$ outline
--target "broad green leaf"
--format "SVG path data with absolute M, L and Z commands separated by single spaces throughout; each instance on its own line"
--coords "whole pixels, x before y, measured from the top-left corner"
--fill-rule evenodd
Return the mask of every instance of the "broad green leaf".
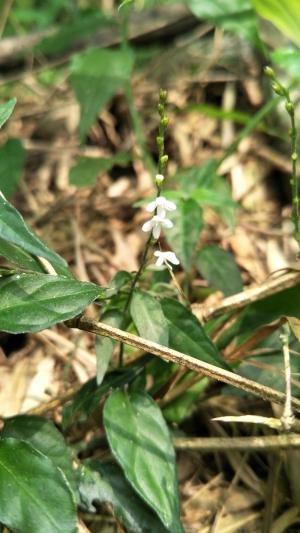
M 30 254 L 43 257 L 49 261 L 53 266 L 58 274 L 61 274 L 72 278 L 72 273 L 68 270 L 66 262 L 57 254 L 49 249 L 37 236 L 32 233 L 25 223 L 20 213 L 0 194 L 0 238 L 23 249 Z
M 169 347 L 208 363 L 222 368 L 229 369 L 223 360 L 214 344 L 205 332 L 197 318 L 186 308 L 180 303 L 171 299 L 162 299 L 161 306 L 168 323 L 169 337 Z
M 29 270 L 34 271 L 41 273 L 45 273 L 45 272 L 40 262 L 36 258 L 25 251 L 23 249 L 0 238 L 0 256 L 4 257 L 9 261 L 17 265 Z
M 271 22 L 283 33 L 299 46 L 300 46 L 300 4 L 298 0 L 252 0 L 253 7 L 254 7 L 260 16 Z
M 300 285 L 290 288 L 249 305 L 243 310 L 234 327 L 235 334 L 242 335 L 243 338 L 247 338 L 250 335 L 257 329 L 274 321 L 284 316 L 300 318 Z
M 207 205 L 213 208 L 222 208 L 224 207 L 237 208 L 238 206 L 237 202 L 234 202 L 228 195 L 226 191 L 219 192 L 215 190 L 210 190 L 199 188 L 194 190 L 193 190 L 191 194 L 191 198 L 195 200 L 201 205 Z
M 255 13 L 253 9 L 252 10 L 251 0 L 212 0 L 208 1 L 192 0 L 187 0 L 187 4 L 196 17 L 201 19 L 210 21 L 230 32 L 236 33 L 238 35 L 242 38 L 248 40 L 253 45 L 260 47 L 260 42 L 258 34 Z
M 1 190 L 4 195 L 10 197 L 14 192 L 18 185 L 25 162 L 25 151 L 19 139 L 9 139 L 0 149 L 0 178 Z
M 12 113 L 16 103 L 16 98 L 13 98 L 9 100 L 4 104 L 0 105 L 0 129 L 8 119 Z
M 15 333 L 34 332 L 50 327 L 55 324 L 74 317 L 83 311 L 87 306 L 105 291 L 92 283 L 79 281 L 59 276 L 52 276 L 44 274 L 26 274 L 22 273 L 0 279 L 0 331 Z
M 78 161 L 75 166 L 71 168 L 69 180 L 70 184 L 81 187 L 82 186 L 94 186 L 96 183 L 98 174 L 102 172 L 110 170 L 115 164 L 121 165 L 126 163 L 130 160 L 130 156 L 128 153 L 124 152 L 108 158 L 103 158 L 81 157 Z
M 171 423 L 179 424 L 186 418 L 192 414 L 193 410 L 197 409 L 198 405 L 198 400 L 200 396 L 207 388 L 209 384 L 208 378 L 202 378 L 200 381 L 189 387 L 188 390 L 169 404 L 163 409 L 163 414 L 167 421 Z M 189 372 L 185 374 L 182 380 L 183 383 L 191 378 L 191 376 L 194 374 Z
M 74 57 L 72 68 L 72 72 L 70 82 L 81 108 L 81 116 L 79 128 L 79 136 L 83 140 L 90 127 L 97 117 L 100 111 L 109 100 L 129 79 L 133 65 L 134 59 L 132 51 L 128 48 L 111 50 L 107 50 L 96 48 L 91 48 L 85 52 Z
M 94 378 L 85 383 L 79 391 L 75 395 L 71 404 L 70 404 L 64 408 L 63 419 L 64 428 L 68 428 L 74 420 L 75 418 L 80 417 L 81 420 L 85 420 L 100 405 L 100 401 L 113 389 L 121 387 L 129 384 L 139 376 L 144 370 L 145 366 L 150 359 L 150 355 L 145 355 L 127 366 L 121 370 L 118 370 L 105 375 L 103 381 L 100 386 L 97 385 L 96 378 Z
M 175 454 L 168 430 L 160 409 L 148 394 L 132 393 L 119 390 L 112 393 L 106 402 L 104 408 L 104 424 L 109 444 L 113 454 L 121 466 L 127 479 L 138 494 L 157 514 L 165 526 L 173 533 L 182 533 L 183 529 L 180 522 L 179 502 L 175 463 Z
M 168 213 L 168 217 L 173 221 L 173 228 L 167 230 L 166 235 L 167 241 L 178 257 L 184 269 L 188 272 L 190 272 L 196 247 L 198 243 L 201 231 L 203 227 L 202 210 L 194 199 L 185 200 L 181 199 L 177 203 L 177 207 L 176 211 Z
M 234 257 L 231 253 L 226 251 L 215 245 L 206 245 L 197 253 L 196 260 L 197 268 L 202 275 L 209 283 L 211 285 L 222 291 L 225 296 L 229 296 L 243 290 L 243 285 L 240 272 L 235 261 Z
M 211 189 L 213 185 L 213 177 L 217 174 L 218 162 L 216 159 L 209 159 L 209 160 L 200 165 L 181 169 L 171 178 L 181 185 L 181 191 L 183 194 L 192 192 L 194 190 L 199 188 L 204 189 Z
M 35 48 L 36 52 L 41 53 L 44 55 L 55 55 L 71 49 L 78 41 L 82 42 L 84 38 L 91 39 L 94 34 L 102 28 L 112 27 L 112 21 L 105 16 L 99 9 L 91 9 L 77 11 L 77 17 L 73 21 L 59 25 L 58 30 L 53 34 L 43 39 Z
M 96 377 L 98 386 L 102 384 L 103 379 L 108 367 L 110 361 L 113 354 L 116 343 L 113 339 L 97 335 L 96 338 L 96 351 L 97 369 L 97 373 Z M 101 322 L 117 328 L 121 327 L 123 320 L 123 314 L 116 310 L 107 310 L 101 317 Z
M 19 533 L 76 533 L 76 513 L 75 506 L 70 489 L 63 474 L 53 463 L 50 459 L 32 447 L 28 443 L 11 438 L 0 440 L 0 522 L 4 524 L 10 529 Z
M 97 510 L 93 503 L 108 503 L 112 505 L 115 516 L 123 523 L 127 530 L 136 533 L 166 533 L 170 530 L 166 530 L 155 514 L 136 494 L 126 479 L 121 469 L 118 465 L 111 463 L 102 464 L 96 460 L 92 460 L 85 463 L 88 465 L 81 468 L 79 480 L 79 489 L 81 497 L 81 505 L 89 512 L 94 512 Z
M 285 392 L 285 383 L 284 362 L 282 352 L 282 343 L 280 339 L 281 330 L 278 330 L 258 344 L 256 348 L 257 356 L 245 359 L 236 370 L 238 374 L 262 384 L 273 388 L 281 392 Z M 291 383 L 293 396 L 300 397 L 300 390 L 296 383 L 298 382 L 296 377 L 300 371 L 300 358 L 292 355 L 290 360 L 292 376 L 295 376 Z M 244 396 L 249 394 L 230 386 L 223 387 L 224 394 L 231 394 Z M 289 347 L 291 351 L 299 352 L 299 343 L 292 333 L 289 338 Z M 269 353 L 265 355 L 266 349 Z
M 159 301 L 149 294 L 136 289 L 131 300 L 130 311 L 131 316 L 140 336 L 163 345 L 168 346 L 168 326 Z
M 1 434 L 1 439 L 12 437 L 26 442 L 50 459 L 56 467 L 60 468 L 66 477 L 73 491 L 76 491 L 75 475 L 72 466 L 72 456 L 69 448 L 68 448 L 62 435 L 56 428 L 53 423 L 42 417 L 26 415 L 19 415 L 6 419 Z
M 300 51 L 290 46 L 288 47 L 276 48 L 271 54 L 272 61 L 277 64 L 280 68 L 284 69 L 293 79 L 299 80 L 300 76 Z

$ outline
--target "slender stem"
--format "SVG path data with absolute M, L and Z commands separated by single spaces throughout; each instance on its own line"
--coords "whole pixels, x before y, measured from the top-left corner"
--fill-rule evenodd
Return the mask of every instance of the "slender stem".
M 285 389 L 286 395 L 284 408 L 283 413 L 281 419 L 282 424 L 284 428 L 287 432 L 291 430 L 293 426 L 295 419 L 293 413 L 291 401 L 292 401 L 291 382 L 291 368 L 290 363 L 289 340 L 288 342 L 290 329 L 288 324 L 283 325 L 283 332 L 280 336 L 283 352 L 284 361 L 285 377 Z

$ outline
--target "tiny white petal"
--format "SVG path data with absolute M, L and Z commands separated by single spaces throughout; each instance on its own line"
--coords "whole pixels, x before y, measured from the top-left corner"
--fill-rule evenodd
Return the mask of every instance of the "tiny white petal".
M 165 252 L 165 256 L 166 260 L 170 262 L 175 265 L 179 265 L 180 263 L 180 262 L 177 257 L 175 253 L 173 252 L 167 251 L 169 252 Z
M 160 218 L 165 218 L 166 214 L 166 211 L 164 207 L 160 206 L 158 206 L 157 209 L 157 213 Z
M 147 232 L 151 231 L 153 227 L 153 219 L 150 220 L 144 223 L 142 227 L 142 231 Z
M 173 227 L 173 222 L 170 220 L 166 218 L 167 219 L 162 219 L 161 224 L 163 226 L 168 229 Z
M 166 200 L 165 204 L 165 208 L 170 211 L 172 211 L 176 210 L 176 204 L 174 202 L 167 200 Z
M 161 224 L 157 223 L 156 223 L 153 228 L 153 236 L 156 240 L 157 239 L 160 237 L 161 229 Z
M 149 212 L 153 212 L 156 208 L 156 200 L 155 200 L 151 202 L 147 205 L 146 210 Z

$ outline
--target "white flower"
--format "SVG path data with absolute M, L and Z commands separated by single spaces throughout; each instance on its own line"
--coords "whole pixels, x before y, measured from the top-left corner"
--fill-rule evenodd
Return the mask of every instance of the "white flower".
M 164 264 L 170 268 L 173 268 L 169 264 L 169 262 L 173 264 L 174 265 L 179 265 L 179 261 L 175 253 L 169 251 L 165 252 L 159 251 L 155 251 L 153 256 L 157 257 L 156 263 L 156 266 L 161 266 Z
M 166 216 L 166 211 L 172 211 L 176 210 L 176 206 L 173 202 L 168 200 L 164 197 L 162 196 L 158 196 L 154 201 L 149 204 L 148 204 L 147 208 L 146 208 L 148 212 L 154 212 L 157 208 L 157 215 L 162 218 Z
M 154 239 L 159 239 L 160 235 L 162 228 L 171 228 L 173 227 L 173 223 L 168 219 L 158 215 L 155 215 L 148 221 L 144 223 L 142 227 L 142 231 L 147 232 L 152 231 Z

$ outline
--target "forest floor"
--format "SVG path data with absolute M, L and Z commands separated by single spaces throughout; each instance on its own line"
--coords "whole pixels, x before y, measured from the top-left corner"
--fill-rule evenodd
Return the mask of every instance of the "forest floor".
M 5 130 L 0 135 L 0 144 L 11 138 L 20 138 L 26 150 L 26 168 L 12 201 L 38 235 L 67 260 L 77 279 L 93 281 L 106 288 L 118 270 L 136 271 L 145 240 L 141 227 L 146 218 L 145 210 L 133 204 L 154 194 L 153 177 L 143 159 L 139 141 L 133 130 L 127 104 L 122 91 L 115 96 L 92 127 L 83 146 L 78 141 L 79 106 L 62 69 L 54 83 L 47 84 L 28 65 L 14 85 L 14 94 L 18 99 L 17 107 Z M 201 25 L 174 39 L 173 44 L 135 73 L 132 80 L 133 95 L 147 149 L 155 162 L 156 156 L 155 139 L 158 123 L 156 104 L 160 86 L 168 90 L 168 115 L 170 120 L 165 149 L 169 155 L 168 178 L 171 187 L 173 175 L 180 169 L 198 166 L 213 158 L 221 158 L 244 126 L 265 103 L 269 96 L 259 60 L 251 50 L 241 47 L 236 37 L 228 37 L 221 29 Z M 224 160 L 218 171 L 232 188 L 232 198 L 239 203 L 234 226 L 229 227 L 213 209 L 204 206 L 205 228 L 201 235 L 201 245 L 214 243 L 233 253 L 246 288 L 265 283 L 273 272 L 296 267 L 296 246 L 291 233 L 290 178 L 289 147 L 273 133 L 286 127 L 285 120 L 279 111 L 275 111 L 264 123 L 243 138 L 232 155 Z M 186 450 L 178 451 L 177 463 L 182 499 L 182 518 L 186 533 L 223 533 L 263 531 L 266 507 L 270 507 L 267 519 L 279 513 L 282 522 L 272 526 L 272 533 L 283 532 L 282 523 L 291 524 L 297 513 L 291 500 L 287 477 L 282 469 L 273 487 L 277 463 L 289 460 L 285 452 L 253 452 L 223 449 L 212 453 Z M 60 398 L 95 375 L 96 363 L 93 335 L 57 326 L 39 333 L 4 337 L 0 350 L 0 414 L 4 417 L 26 412 L 43 412 L 43 403 L 59 399 L 44 411 L 59 425 L 62 411 Z M 226 425 L 210 419 L 218 416 L 250 414 L 278 416 L 276 407 L 255 398 L 222 394 L 222 386 L 212 384 L 207 395 L 198 398 L 189 417 L 178 428 L 191 437 L 255 436 L 257 430 L 248 425 Z M 131 161 L 114 165 L 110 170 L 99 173 L 93 187 L 76 187 L 69 184 L 69 174 L 79 155 L 110 158 L 118 152 L 129 152 L 136 155 Z M 194 267 L 190 280 L 191 301 L 208 307 L 218 305 L 225 296 L 219 291 L 209 291 L 207 282 Z M 96 518 L 82 514 L 82 518 L 90 532 L 122 531 L 109 515 Z M 270 364 L 267 369 L 271 376 L 283 372 Z M 78 436 L 75 429 L 68 439 L 75 444 Z M 86 435 L 87 440 L 91 439 L 92 428 Z M 180 283 L 183 276 L 179 270 L 177 276 Z M 94 316 L 97 310 L 91 307 L 90 313 Z

